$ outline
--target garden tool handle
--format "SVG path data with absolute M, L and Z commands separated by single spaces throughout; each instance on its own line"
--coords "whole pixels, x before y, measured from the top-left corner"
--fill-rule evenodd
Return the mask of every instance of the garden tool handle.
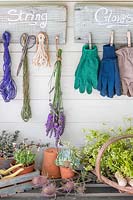
M 89 32 L 89 49 L 92 49 L 92 34 L 93 33 Z
M 113 46 L 114 42 L 114 31 L 111 31 L 110 40 L 110 46 Z
M 127 31 L 127 39 L 128 47 L 131 47 L 131 32 L 129 31 Z

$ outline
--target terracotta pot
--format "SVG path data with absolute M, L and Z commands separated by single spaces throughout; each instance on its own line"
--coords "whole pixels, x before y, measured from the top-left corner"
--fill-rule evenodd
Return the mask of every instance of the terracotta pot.
M 60 166 L 60 171 L 62 180 L 63 179 L 68 179 L 74 177 L 75 173 L 74 172 L 71 168 L 68 168 Z
M 24 170 L 18 174 L 21 175 L 33 172 L 34 170 L 34 164 L 31 165 L 27 167 L 24 167 Z M 19 169 L 23 167 L 19 167 L 14 170 L 12 171 L 15 172 Z
M 46 175 L 50 178 L 59 178 L 61 177 L 60 173 L 60 169 L 57 165 L 56 167 L 55 161 L 57 157 L 58 152 L 56 148 L 49 148 L 45 150 L 44 151 L 43 158 L 42 171 L 42 175 Z
M 7 158 L 7 159 L 0 157 L 0 169 L 8 169 L 11 165 L 11 164 L 14 160 L 14 158 Z

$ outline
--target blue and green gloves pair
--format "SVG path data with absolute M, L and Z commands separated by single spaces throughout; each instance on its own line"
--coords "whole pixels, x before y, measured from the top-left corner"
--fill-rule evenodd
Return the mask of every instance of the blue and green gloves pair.
M 82 51 L 82 55 L 80 61 L 78 65 L 75 73 L 75 77 L 74 88 L 79 90 L 80 93 L 84 93 L 85 91 L 89 94 L 93 93 L 92 92 L 92 88 L 96 89 L 97 88 L 98 78 L 98 71 L 100 59 L 99 59 L 97 47 L 95 46 L 94 45 L 92 49 L 89 49 L 89 45 L 87 44 L 83 46 Z
M 119 96 L 121 95 L 121 83 L 118 65 L 117 57 L 115 51 L 115 46 L 110 46 L 110 44 L 103 46 L 103 57 L 101 61 L 101 63 L 100 60 L 98 56 L 98 51 L 96 46 L 95 46 L 91 49 L 90 50 L 88 45 L 84 45 L 82 51 L 82 55 L 79 63 L 75 73 L 75 78 L 74 87 L 75 89 L 79 89 L 80 93 L 84 93 L 86 90 L 88 94 L 92 94 L 92 88 L 100 90 L 99 91 L 102 96 L 106 96 L 112 98 L 115 94 Z M 100 64 L 100 68 L 99 65 L 99 63 Z

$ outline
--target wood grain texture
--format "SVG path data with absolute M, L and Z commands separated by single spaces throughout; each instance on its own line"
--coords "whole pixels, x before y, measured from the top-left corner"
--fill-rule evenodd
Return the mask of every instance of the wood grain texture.
M 101 100 L 64 100 L 64 110 L 66 117 L 66 122 L 71 122 L 82 123 L 97 122 L 107 120 L 107 121 L 111 120 L 112 121 L 116 119 L 116 120 L 120 121 L 123 117 L 128 116 L 132 116 L 132 112 L 133 102 L 132 100 L 126 101 L 128 100 L 119 100 L 121 99 L 116 100 L 112 99 L 113 100 L 106 100 Z M 8 122 L 6 123 L 14 122 L 18 123 L 23 122 L 23 121 L 20 114 L 22 107 L 22 100 L 15 100 L 7 104 L 1 100 L 0 103 L 1 110 L 0 114 L 1 122 Z M 32 118 L 29 122 L 34 123 L 41 123 L 39 122 L 45 123 L 49 112 L 48 100 L 31 100 Z
M 15 184 L 21 183 L 27 181 L 32 180 L 32 178 L 39 175 L 41 173 L 38 171 L 37 171 L 23 175 L 14 177 L 15 178 L 3 179 L 5 180 L 0 180 L 0 188 L 8 186 Z M 0 191 L 1 193 L 1 189 Z
M 94 118 L 93 120 L 95 121 L 80 122 L 66 122 L 65 130 L 63 135 L 62 138 L 63 141 L 67 141 L 71 142 L 71 144 L 79 146 L 82 146 L 85 142 L 85 135 L 90 132 L 88 131 L 91 129 L 99 130 L 97 129 L 103 130 L 111 128 L 116 128 L 119 126 L 118 125 L 124 128 L 125 124 L 123 122 L 123 118 L 119 119 L 115 118 L 115 120 L 113 119 L 109 119 L 102 118 L 101 120 L 97 121 Z M 45 120 L 47 119 L 43 118 L 41 123 L 33 122 L 35 123 L 27 122 L 29 123 L 19 122 L 6 122 L 0 123 L 0 131 L 4 130 L 5 129 L 11 132 L 12 132 L 15 130 L 20 130 L 21 137 L 26 138 L 28 137 L 29 139 L 37 142 L 46 143 L 50 143 L 52 147 L 53 146 L 55 145 L 55 141 L 53 136 L 52 138 L 46 137 Z M 86 129 L 86 133 L 82 132 L 83 128 Z M 39 152 L 39 154 L 41 158 L 41 154 Z M 112 110 L 114 109 L 113 107 Z
M 133 7 L 117 6 L 109 6 L 105 3 L 104 5 L 96 4 L 98 5 L 92 4 L 76 4 L 75 7 L 75 22 L 74 26 L 75 36 L 75 41 L 80 42 L 87 42 L 88 40 L 88 36 L 89 32 L 91 32 L 93 37 L 93 41 L 95 41 L 95 43 L 105 43 L 109 41 L 110 33 L 113 29 L 115 32 L 115 43 L 124 43 L 126 38 L 126 33 L 128 30 L 133 31 L 133 16 L 132 11 L 133 13 Z M 123 37 L 123 41 L 121 40 Z
M 124 96 L 118 97 L 114 97 L 113 99 L 105 98 L 101 97 L 98 92 L 94 90 L 91 95 L 81 94 L 73 88 L 74 76 L 75 71 L 80 58 L 82 49 L 83 43 L 75 43 L 74 38 L 74 8 L 76 1 L 69 0 L 67 1 L 56 1 L 44 1 L 36 2 L 36 5 L 40 3 L 41 4 L 59 4 L 63 6 L 67 6 L 68 10 L 67 35 L 67 43 L 59 46 L 63 49 L 62 64 L 62 78 L 63 100 L 65 110 L 66 118 L 66 126 L 62 139 L 69 141 L 76 145 L 82 145 L 85 141 L 85 134 L 82 133 L 82 128 L 97 129 L 104 129 L 101 123 L 106 123 L 108 128 L 120 126 L 127 127 L 123 122 L 123 117 L 131 117 L 133 112 L 132 98 Z M 54 146 L 54 138 L 49 139 L 49 138 L 45 136 L 45 125 L 47 117 L 49 111 L 48 102 L 48 82 L 52 72 L 56 56 L 56 49 L 54 44 L 50 45 L 51 68 L 35 67 L 32 66 L 32 61 L 35 51 L 35 47 L 30 50 L 28 54 L 29 61 L 30 77 L 30 90 L 32 113 L 33 115 L 31 120 L 28 123 L 22 122 L 20 114 L 22 106 L 22 70 L 18 77 L 16 77 L 16 70 L 21 56 L 21 52 L 22 48 L 19 44 L 13 42 L 10 46 L 11 57 L 12 59 L 12 73 L 13 77 L 17 84 L 18 88 L 18 92 L 16 100 L 9 103 L 4 103 L 0 96 L 0 131 L 4 130 L 8 130 L 12 132 L 15 130 L 20 130 L 22 135 L 32 140 L 37 141 L 49 142 Z M 103 44 L 108 43 L 109 38 L 107 34 L 106 39 L 99 41 L 99 39 L 93 40 L 93 41 L 98 47 L 100 57 L 102 57 L 102 48 Z M 3 58 L 3 47 L 0 43 L 0 80 L 2 79 L 3 71 L 2 72 Z M 126 34 L 123 30 L 122 35 L 120 31 L 116 35 L 117 39 L 120 43 L 122 42 L 126 43 Z M 24 6 L 28 2 L 27 0 L 20 3 L 20 1 L 13 2 L 11 3 L 17 5 L 17 3 Z M 133 2 L 119 2 L 119 5 L 133 5 Z M 114 5 L 118 4 L 118 2 L 108 1 L 102 3 L 104 5 L 109 3 Z M 7 7 L 9 7 L 8 4 L 12 2 L 7 0 Z M 97 5 L 101 2 L 97 1 Z M 84 3 L 86 1 L 79 1 Z M 30 4 L 33 4 L 33 0 L 32 2 Z M 5 1 L 2 2 L 5 4 Z
M 41 31 L 46 32 L 48 32 L 47 33 L 49 37 L 49 42 L 54 44 L 56 35 L 59 35 L 59 40 L 61 44 L 64 44 L 66 40 L 66 29 L 67 15 L 67 11 L 65 6 L 58 5 L 32 6 L 21 6 L 19 5 L 18 7 L 14 6 L 8 7 L 1 7 L 0 10 L 0 24 L 1 24 L 0 28 L 0 32 L 4 32 L 6 30 L 10 32 L 11 32 L 12 36 L 11 42 L 19 42 L 20 40 L 20 35 L 23 33 L 33 34 L 35 35 Z
M 32 181 L 33 177 L 37 176 L 41 173 L 38 171 L 37 171 L 23 175 L 18 176 L 11 178 L 3 180 L 0 180 L 0 197 L 13 195 L 20 192 L 25 192 L 23 191 L 31 189 L 35 186 L 32 183 Z

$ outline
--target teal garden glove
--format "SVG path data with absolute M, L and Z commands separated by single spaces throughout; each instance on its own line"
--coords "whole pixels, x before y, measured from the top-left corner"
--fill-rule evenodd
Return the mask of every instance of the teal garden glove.
M 92 88 L 96 89 L 97 88 L 98 78 L 98 71 L 100 60 L 98 55 L 98 51 L 96 46 L 93 46 L 92 49 L 89 49 L 89 45 L 87 44 L 83 46 L 82 51 L 82 55 L 80 59 L 80 61 L 78 65 L 75 73 L 75 77 L 74 88 L 79 90 L 80 93 L 84 93 L 86 90 L 88 94 L 91 94 L 92 92 Z

